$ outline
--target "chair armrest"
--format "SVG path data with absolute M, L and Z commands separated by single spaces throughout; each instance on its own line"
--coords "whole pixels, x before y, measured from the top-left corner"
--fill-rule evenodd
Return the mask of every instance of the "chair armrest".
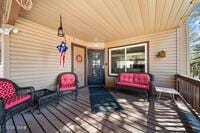
M 18 89 L 17 90 L 17 94 L 22 94 L 33 93 L 35 90 L 35 88 L 31 86 L 27 86 L 29 87 L 21 87 Z
M 152 83 L 155 79 L 154 75 L 149 73 L 150 79 Z
M 33 100 L 34 98 L 34 94 L 35 88 L 31 86 L 27 87 L 21 87 L 18 89 L 17 90 L 17 94 L 26 94 L 30 93 L 32 97 Z

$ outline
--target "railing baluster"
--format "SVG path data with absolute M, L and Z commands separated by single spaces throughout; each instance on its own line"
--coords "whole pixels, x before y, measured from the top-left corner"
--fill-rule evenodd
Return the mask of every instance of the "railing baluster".
M 193 108 L 196 112 L 200 113 L 200 80 L 197 80 L 186 76 L 180 75 L 176 75 L 176 88 L 177 90 L 181 95 Z

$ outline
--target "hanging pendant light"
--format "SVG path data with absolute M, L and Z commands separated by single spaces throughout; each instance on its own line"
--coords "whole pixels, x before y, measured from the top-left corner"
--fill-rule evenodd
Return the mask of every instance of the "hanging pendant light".
M 31 9 L 33 5 L 32 0 L 16 0 L 17 4 L 19 4 L 23 9 L 27 10 L 31 10 Z
M 60 25 L 58 29 L 58 32 L 57 36 L 62 37 L 64 37 L 64 31 L 62 25 L 62 16 L 60 16 Z

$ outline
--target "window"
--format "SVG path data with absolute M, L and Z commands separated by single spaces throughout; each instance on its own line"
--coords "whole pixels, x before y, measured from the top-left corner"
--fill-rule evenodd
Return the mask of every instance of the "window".
M 190 76 L 194 78 L 200 79 L 200 4 L 198 4 L 196 8 L 192 11 L 191 16 L 190 16 L 188 21 L 189 33 L 189 43 L 190 59 Z
M 121 72 L 147 72 L 148 69 L 147 62 L 148 59 L 147 58 L 148 53 L 147 48 L 148 43 L 146 41 L 145 43 L 135 44 L 119 47 L 113 48 L 109 48 L 109 75 L 111 76 L 115 76 L 119 74 Z

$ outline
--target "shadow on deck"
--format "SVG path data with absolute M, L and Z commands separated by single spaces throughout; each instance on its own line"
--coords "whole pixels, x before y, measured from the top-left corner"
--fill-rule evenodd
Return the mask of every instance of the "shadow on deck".
M 123 108 L 123 110 L 116 112 L 107 112 L 91 113 L 89 94 L 88 88 L 83 88 L 85 89 L 81 89 L 78 97 L 78 101 L 74 101 L 69 95 L 63 97 L 60 101 L 59 105 L 51 104 L 41 109 L 40 115 L 36 109 L 33 113 L 23 113 L 16 115 L 11 119 L 7 120 L 7 132 L 28 132 L 35 132 L 39 133 L 46 132 L 50 133 L 61 132 L 100 132 L 110 133 L 111 132 L 150 132 L 190 132 L 191 130 L 190 126 L 186 124 L 186 119 L 179 110 L 177 106 L 169 100 L 159 101 L 152 99 L 148 102 L 138 97 L 134 97 L 134 95 L 127 94 L 119 92 L 112 92 L 113 97 L 115 97 L 117 101 Z

